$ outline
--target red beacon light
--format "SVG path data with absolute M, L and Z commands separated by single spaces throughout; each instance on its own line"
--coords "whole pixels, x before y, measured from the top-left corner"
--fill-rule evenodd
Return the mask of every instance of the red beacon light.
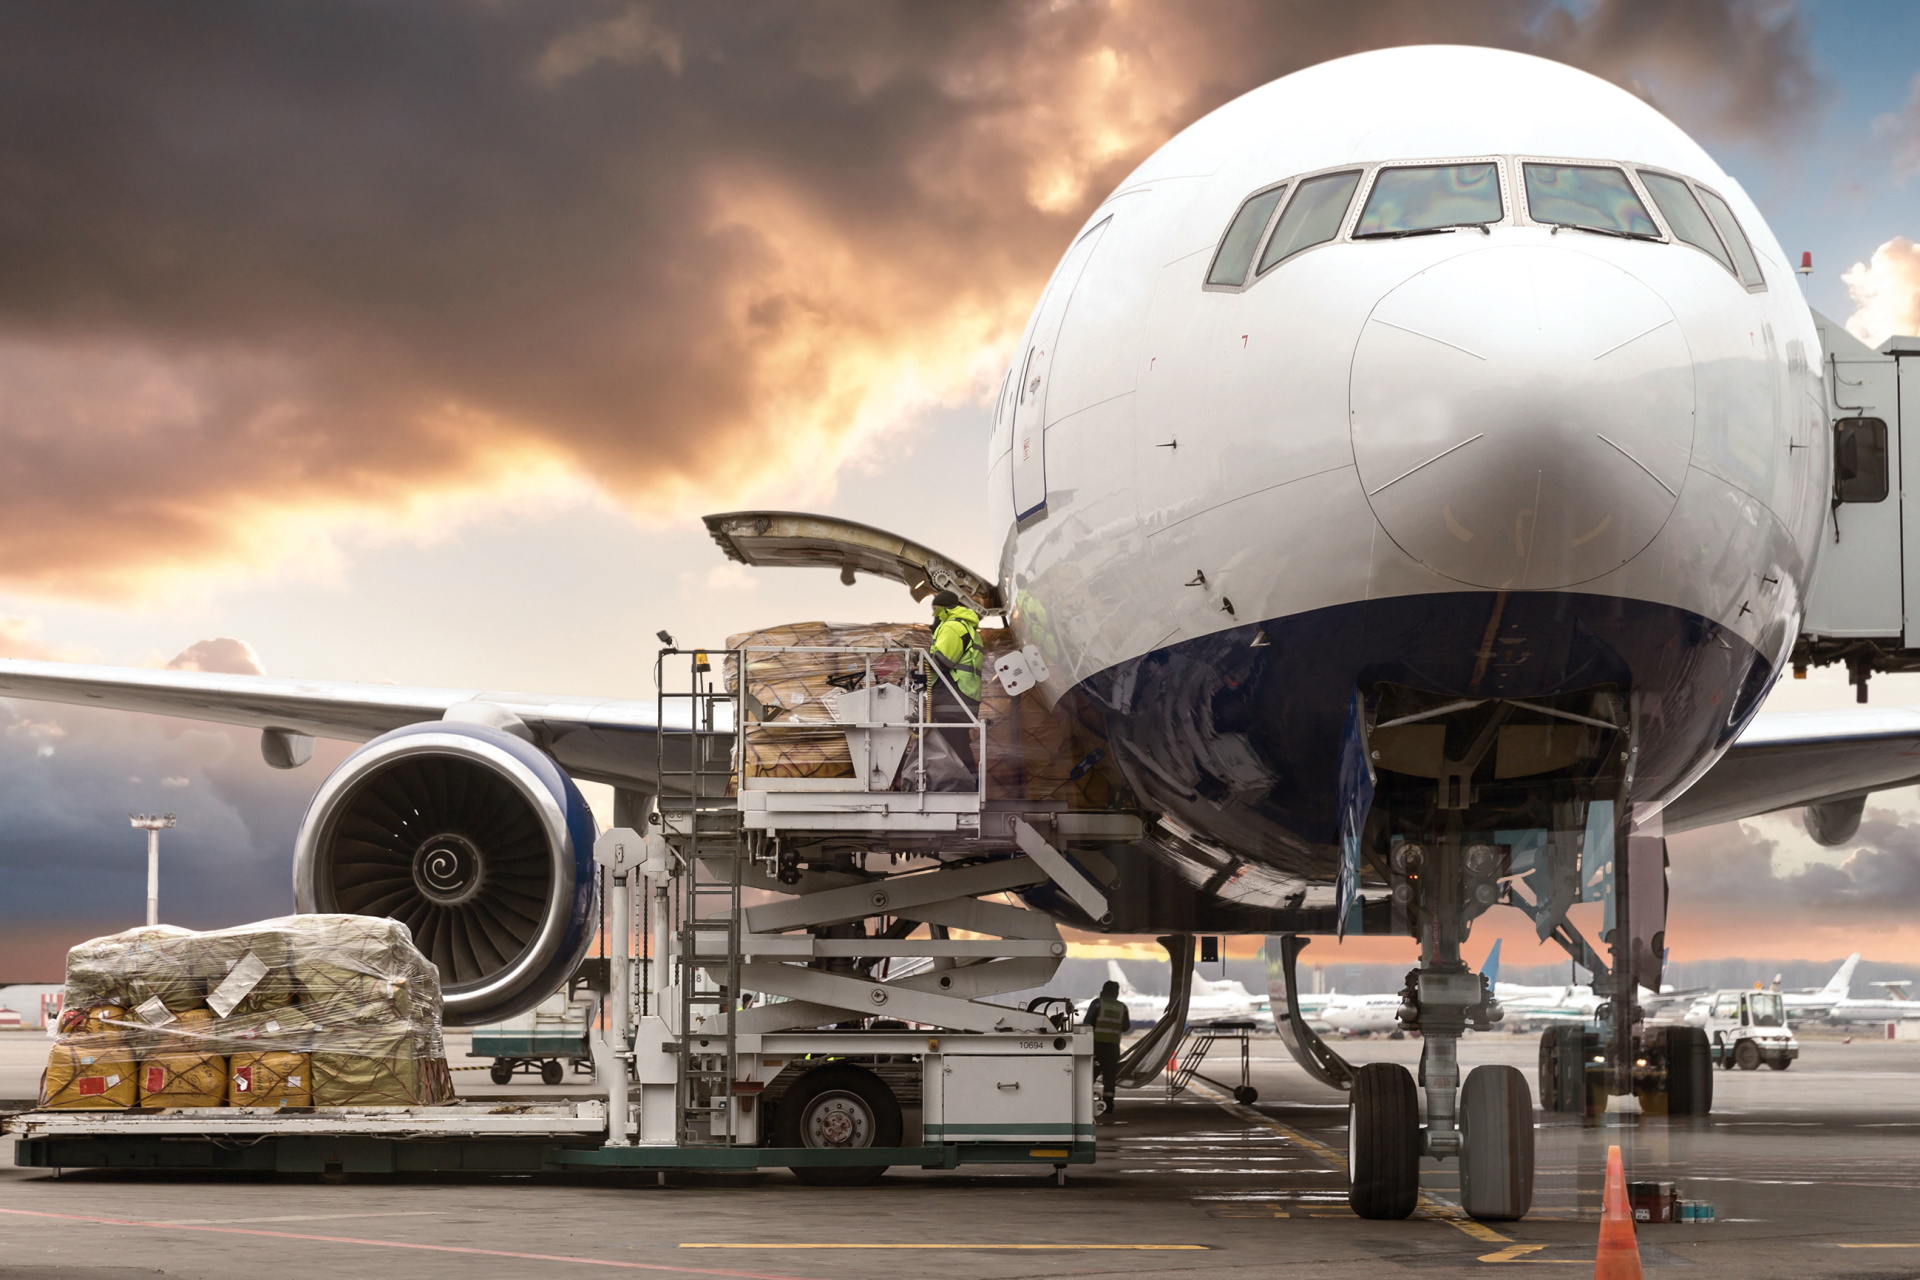
M 1803 251 L 1800 264 L 1795 273 L 1803 275 L 1810 275 L 1813 270 L 1813 263 L 1811 251 Z

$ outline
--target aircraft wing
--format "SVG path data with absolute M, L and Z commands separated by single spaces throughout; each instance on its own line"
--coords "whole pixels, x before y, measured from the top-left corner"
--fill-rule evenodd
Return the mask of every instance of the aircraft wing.
M 1837 711 L 1800 711 L 1764 713 L 1756 717 L 1730 750 L 1691 788 L 1665 807 L 1663 824 L 1668 832 L 1682 831 L 1774 811 L 1867 795 L 1876 791 L 1920 783 L 1920 708 L 1856 708 Z
M 452 708 L 479 703 L 474 719 L 516 720 L 576 778 L 653 789 L 656 772 L 656 705 L 653 700 L 626 700 L 267 677 L 16 660 L 0 661 L 0 696 L 152 713 L 357 742 L 365 741 L 404 725 L 441 719 Z

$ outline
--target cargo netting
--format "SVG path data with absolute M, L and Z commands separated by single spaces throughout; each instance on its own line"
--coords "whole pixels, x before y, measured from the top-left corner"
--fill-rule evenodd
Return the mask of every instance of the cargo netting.
M 920 655 L 931 641 L 931 627 L 917 624 L 803 622 L 730 636 L 728 649 L 744 651 L 746 706 L 743 771 L 747 777 L 852 778 L 853 766 L 846 732 L 832 723 L 839 718 L 833 702 L 842 692 L 886 684 L 903 686 L 915 722 L 928 715 L 926 684 L 932 677 Z M 1106 753 L 1098 735 L 1047 707 L 1036 690 L 1010 696 L 992 674 L 996 659 L 1019 648 L 1011 629 L 983 628 L 980 634 L 986 657 L 978 715 L 985 729 L 986 794 L 989 798 L 1062 801 L 1072 808 L 1109 808 L 1119 803 L 1113 775 L 1101 767 Z M 910 750 L 892 789 L 916 789 L 915 760 Z M 739 674 L 731 657 L 723 670 L 728 692 L 739 691 Z
M 42 1108 L 101 1110 L 182 1107 L 334 1107 L 438 1105 L 455 1098 L 442 1041 L 442 1004 L 437 969 L 416 949 L 405 924 L 378 916 L 297 915 L 223 930 L 197 932 L 166 925 L 140 928 L 83 942 L 68 953 L 65 1006 L 38 1099 Z

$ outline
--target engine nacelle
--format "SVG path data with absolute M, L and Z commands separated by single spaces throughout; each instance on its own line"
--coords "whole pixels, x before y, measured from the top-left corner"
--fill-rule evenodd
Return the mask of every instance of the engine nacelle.
M 1804 824 L 1809 835 L 1821 846 L 1834 847 L 1844 844 L 1853 838 L 1860 826 L 1867 797 L 1863 795 L 1846 799 L 1829 801 L 1806 806 L 1804 810 Z
M 295 843 L 294 886 L 298 910 L 392 917 L 408 925 L 418 948 L 439 967 L 448 1026 L 495 1022 L 528 1011 L 564 984 L 590 947 L 596 926 L 593 844 L 597 828 L 579 789 L 549 756 L 514 735 L 480 724 L 435 722 L 402 727 L 362 746 L 325 781 L 309 807 Z

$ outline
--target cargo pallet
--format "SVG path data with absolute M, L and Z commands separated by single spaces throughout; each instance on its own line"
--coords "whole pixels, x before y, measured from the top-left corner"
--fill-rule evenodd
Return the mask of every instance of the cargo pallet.
M 857 1184 L 896 1166 L 943 1170 L 990 1162 L 1064 1171 L 1095 1159 L 1091 1034 L 1054 1010 L 993 1004 L 981 998 L 1044 985 L 1066 953 L 1051 915 L 988 898 L 1048 886 L 1096 920 L 1106 917 L 1111 867 L 1097 849 L 1139 838 L 1139 816 L 986 796 L 987 738 L 978 718 L 945 729 L 969 734 L 977 768 L 972 791 L 930 787 L 924 691 L 945 676 L 923 650 L 667 650 L 656 665 L 661 790 L 653 802 L 596 842 L 603 924 L 614 955 L 573 992 L 585 1006 L 598 1100 L 571 1103 L 469 1102 L 440 1107 L 28 1112 L 6 1120 L 21 1166 L 311 1173 L 560 1172 L 792 1169 L 805 1181 Z M 864 664 L 864 679 L 837 698 L 833 720 L 750 721 L 742 678 L 728 691 L 712 670 L 778 652 L 826 654 Z M 853 778 L 764 778 L 745 768 L 750 736 L 826 730 L 845 733 Z M 921 1110 L 917 1145 L 902 1122 L 914 1102 Z M 779 897 L 745 906 L 744 889 Z

